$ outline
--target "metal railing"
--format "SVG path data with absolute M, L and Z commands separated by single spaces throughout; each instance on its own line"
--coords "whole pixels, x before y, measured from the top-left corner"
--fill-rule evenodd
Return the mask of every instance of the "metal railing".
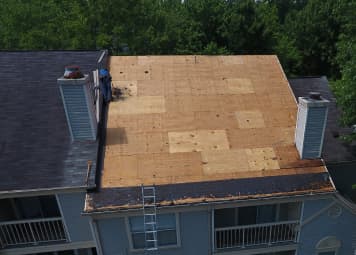
M 215 249 L 236 248 L 243 248 L 247 246 L 262 245 L 270 245 L 278 243 L 287 242 L 296 242 L 299 230 L 299 221 L 286 221 L 282 222 L 277 222 L 262 224 L 246 225 L 229 227 L 219 228 L 215 228 Z
M 10 248 L 11 246 L 30 245 L 37 245 L 43 243 L 63 241 L 67 241 L 67 239 L 63 222 L 59 216 L 55 218 L 47 218 L 28 220 L 1 222 L 0 223 L 0 245 L 3 248 Z

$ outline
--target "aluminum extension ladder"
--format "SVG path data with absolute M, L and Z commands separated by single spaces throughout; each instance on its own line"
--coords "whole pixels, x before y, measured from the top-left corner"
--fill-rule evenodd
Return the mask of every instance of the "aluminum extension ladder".
M 143 186 L 142 184 L 142 201 L 144 220 L 145 247 L 146 252 L 147 251 L 154 251 L 158 249 L 157 232 L 157 221 L 156 200 L 156 196 L 155 187 L 153 186 Z

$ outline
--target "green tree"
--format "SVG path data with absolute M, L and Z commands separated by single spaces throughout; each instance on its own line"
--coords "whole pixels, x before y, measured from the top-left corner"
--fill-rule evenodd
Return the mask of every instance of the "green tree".
M 336 59 L 341 71 L 341 78 L 335 82 L 333 88 L 337 98 L 337 103 L 341 106 L 343 111 L 342 124 L 348 126 L 356 124 L 356 24 L 354 20 L 356 16 L 356 0 L 350 1 L 343 0 L 338 7 L 339 16 L 342 24 L 342 29 L 337 46 L 337 55 Z M 352 135 L 351 139 L 356 139 L 356 135 Z
M 336 42 L 339 36 L 340 24 L 338 16 L 335 12 L 339 2 L 334 0 L 309 0 L 306 6 L 299 11 L 294 10 L 287 15 L 284 30 L 289 38 L 293 38 L 300 53 L 302 58 L 302 64 L 299 73 L 303 75 L 321 75 L 321 74 L 333 77 L 338 76 L 338 67 L 335 60 L 336 52 Z

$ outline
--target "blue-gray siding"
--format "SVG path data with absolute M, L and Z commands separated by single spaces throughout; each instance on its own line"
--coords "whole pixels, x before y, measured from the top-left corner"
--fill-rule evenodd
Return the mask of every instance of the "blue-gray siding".
M 303 151 L 302 158 L 316 158 L 320 157 L 321 150 L 321 146 L 323 141 L 323 133 L 327 115 L 327 107 L 309 107 L 308 109 L 305 129 L 304 136 Z
M 58 194 L 58 198 L 66 225 L 67 229 L 69 233 L 70 239 L 73 242 L 88 241 L 92 241 L 93 237 L 90 226 L 89 222 L 89 218 L 81 215 L 81 213 L 84 207 L 85 196 L 85 192 L 79 193 L 72 193 Z
M 90 139 L 94 140 L 96 135 L 93 129 L 93 124 L 90 116 L 89 115 L 90 113 L 89 106 L 86 99 L 85 87 L 82 85 L 69 86 L 67 85 L 61 85 L 61 90 L 64 98 L 64 102 L 66 110 L 66 112 L 72 135 L 74 140 L 79 139 Z
M 331 198 L 325 198 L 314 200 L 304 200 L 304 206 L 302 220 L 305 224 L 301 227 L 297 255 L 315 255 L 318 242 L 324 238 L 330 236 L 334 236 L 341 241 L 342 245 L 338 254 L 353 254 L 352 242 L 356 232 L 356 217 L 339 202 L 336 204 L 342 208 L 341 216 L 334 218 L 328 215 L 328 210 L 319 211 L 330 206 L 335 201 Z M 176 255 L 180 254 L 189 255 L 203 255 L 212 254 L 211 233 L 211 213 L 207 210 L 202 211 L 182 212 L 179 213 L 179 219 L 181 246 L 177 248 L 171 248 L 167 249 L 161 248 L 157 254 L 164 255 Z M 117 218 L 97 219 L 98 233 L 103 251 L 103 255 L 131 255 L 135 254 L 140 255 L 144 253 L 140 252 L 134 252 L 130 251 L 129 242 L 129 233 L 127 233 L 125 218 L 121 217 Z
M 300 245 L 298 251 L 298 255 L 311 255 L 316 254 L 316 247 L 319 241 L 324 238 L 330 236 L 334 236 L 341 241 L 341 248 L 338 254 L 353 255 L 352 244 L 352 237 L 356 230 L 356 217 L 352 214 L 346 208 L 342 207 L 342 213 L 338 218 L 333 218 L 328 215 L 328 209 L 304 225 L 301 230 L 300 237 Z M 331 199 L 307 200 L 304 204 L 304 209 L 303 220 L 310 218 L 322 209 L 325 208 L 333 202 L 332 198 Z
M 210 230 L 210 215 L 208 211 L 197 211 L 195 212 L 185 212 L 179 213 L 179 226 L 181 242 L 181 246 L 176 248 L 162 248 L 158 251 L 160 255 L 205 255 L 209 254 L 209 250 L 211 246 L 209 242 L 211 233 Z M 131 252 L 130 250 L 127 231 L 124 218 L 113 218 L 109 219 L 103 219 L 97 220 L 98 231 L 104 255 L 125 255 L 138 254 L 136 255 L 145 254 L 142 252 Z

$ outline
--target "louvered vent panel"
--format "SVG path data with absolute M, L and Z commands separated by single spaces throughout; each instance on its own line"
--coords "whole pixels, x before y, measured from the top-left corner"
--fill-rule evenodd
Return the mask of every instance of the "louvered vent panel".
M 85 93 L 84 86 L 80 85 L 72 86 L 62 85 L 61 88 L 63 94 L 65 107 L 66 109 L 68 121 L 71 129 L 72 135 L 74 140 L 79 139 L 77 140 L 95 139 L 94 133 L 92 127 Z
M 304 138 L 303 158 L 317 158 L 321 156 L 321 149 L 323 140 L 324 126 L 326 120 L 327 114 L 327 108 L 321 107 L 316 108 L 309 108 L 306 123 L 305 129 Z

